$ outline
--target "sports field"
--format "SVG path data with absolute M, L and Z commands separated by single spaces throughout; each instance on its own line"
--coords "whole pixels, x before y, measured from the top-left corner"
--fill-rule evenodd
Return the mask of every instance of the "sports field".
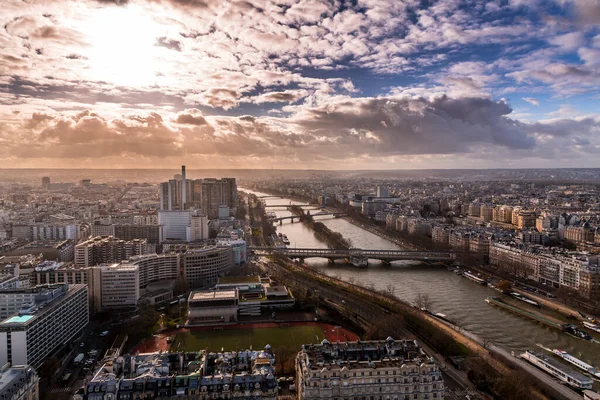
M 299 349 L 302 344 L 319 343 L 325 336 L 323 330 L 320 326 L 305 326 L 267 327 L 244 329 L 202 330 L 186 330 L 175 333 L 169 350 L 199 351 L 205 349 L 212 351 L 221 351 L 221 349 L 228 351 L 248 349 L 252 346 L 253 349 L 261 349 L 268 344 L 275 349 L 284 346 Z

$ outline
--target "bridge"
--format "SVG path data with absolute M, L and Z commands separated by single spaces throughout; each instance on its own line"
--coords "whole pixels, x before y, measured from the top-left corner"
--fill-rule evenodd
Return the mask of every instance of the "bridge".
M 293 205 L 301 206 L 310 206 L 312 205 L 308 203 L 305 203 L 301 204 L 278 204 L 264 205 L 265 208 L 276 207 L 284 208 L 288 208 Z
M 332 262 L 338 259 L 348 259 L 353 265 L 366 267 L 369 259 L 374 259 L 389 263 L 393 261 L 407 260 L 424 261 L 453 261 L 457 255 L 452 252 L 437 252 L 397 250 L 384 250 L 362 249 L 355 248 L 347 249 L 340 249 L 298 248 L 249 247 L 248 249 L 258 255 L 280 254 L 288 257 L 303 260 L 307 258 L 327 258 Z
M 261 196 L 256 196 L 260 199 L 276 198 L 277 199 L 284 198 L 283 196 L 273 195 L 265 195 Z
M 323 211 L 313 214 L 308 213 L 304 216 L 332 216 L 338 218 L 336 217 L 346 216 L 346 213 L 342 212 L 332 212 Z M 280 224 L 283 220 L 290 219 L 293 223 L 295 218 L 297 221 L 301 216 L 296 215 L 292 215 L 290 216 L 278 217 L 270 218 L 271 221 L 276 222 L 280 222 Z

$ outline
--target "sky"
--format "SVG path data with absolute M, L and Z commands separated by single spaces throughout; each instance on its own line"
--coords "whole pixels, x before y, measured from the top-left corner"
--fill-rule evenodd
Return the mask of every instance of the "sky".
M 600 0 L 247 0 L 243 1 L 205 0 L 3 0 L 0 20 L 0 168 L 173 168 L 185 163 L 189 168 L 239 168 L 354 169 L 600 167 Z

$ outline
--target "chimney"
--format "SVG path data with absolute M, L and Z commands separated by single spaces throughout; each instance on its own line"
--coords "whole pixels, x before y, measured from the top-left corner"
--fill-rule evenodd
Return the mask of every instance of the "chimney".
M 181 183 L 182 187 L 182 202 L 181 209 L 185 211 L 186 197 L 187 186 L 186 179 L 186 172 L 185 165 L 182 165 L 182 179 Z

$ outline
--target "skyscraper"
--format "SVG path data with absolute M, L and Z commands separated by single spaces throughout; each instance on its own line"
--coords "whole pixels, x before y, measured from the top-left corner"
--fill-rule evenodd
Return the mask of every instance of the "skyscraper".
M 220 179 L 210 178 L 188 180 L 186 175 L 185 166 L 182 166 L 181 180 L 171 180 L 160 184 L 159 192 L 160 198 L 160 209 L 168 211 L 198 208 L 211 219 L 218 218 L 219 206 L 225 206 L 231 209 L 235 209 L 237 202 L 237 187 L 235 178 L 224 178 Z
M 184 210 L 186 205 L 187 199 L 187 189 L 186 172 L 185 165 L 182 165 L 182 172 L 181 191 L 182 195 L 181 196 L 181 209 Z
M 43 189 L 48 189 L 50 185 L 50 178 L 48 177 L 43 177 L 42 180 L 42 185 L 41 185 Z

